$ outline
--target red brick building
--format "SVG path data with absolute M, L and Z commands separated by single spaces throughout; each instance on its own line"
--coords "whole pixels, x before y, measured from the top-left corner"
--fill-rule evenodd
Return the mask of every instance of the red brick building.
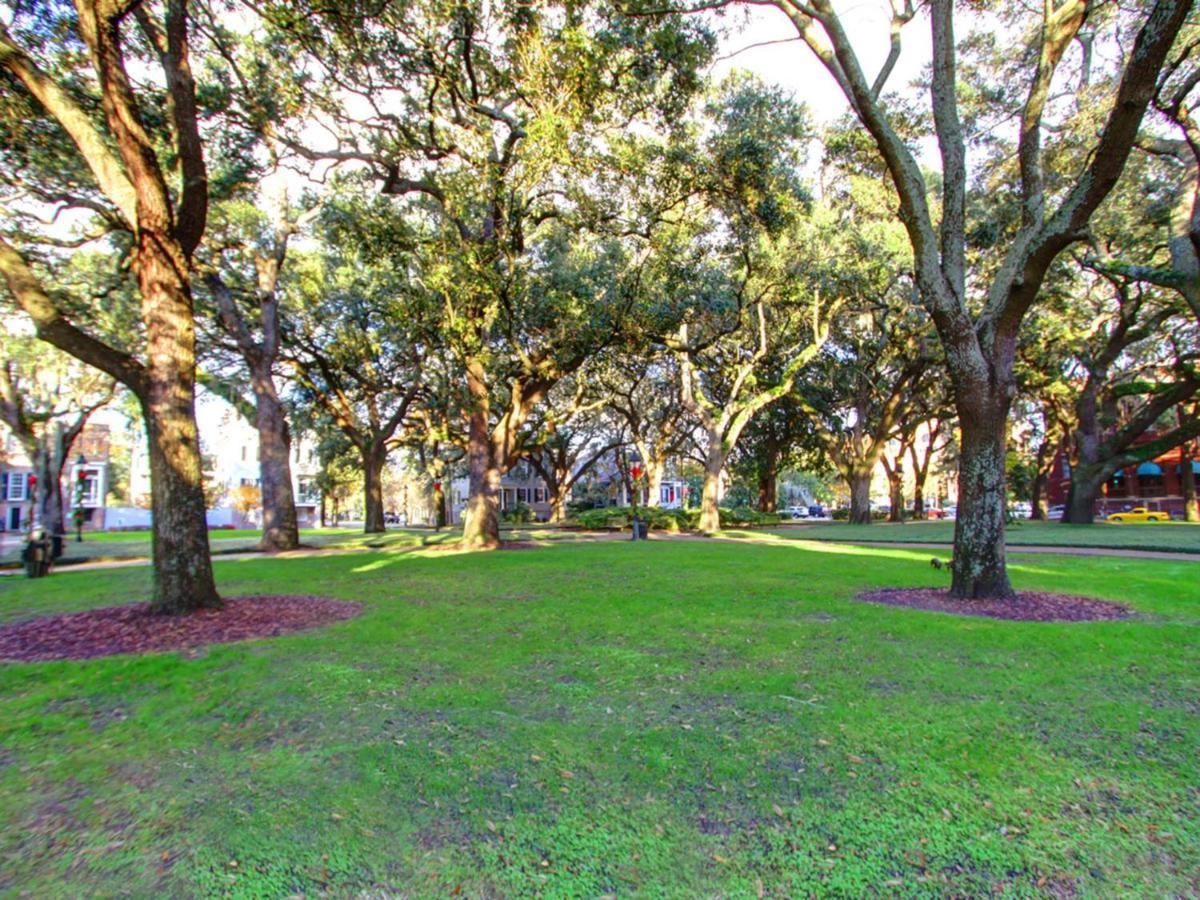
M 1142 505 L 1152 511 L 1166 511 L 1174 518 L 1182 518 L 1184 514 L 1184 501 L 1182 483 L 1183 450 L 1175 448 L 1150 461 L 1134 465 L 1118 471 L 1103 487 L 1103 492 L 1096 504 L 1096 514 L 1101 517 Z M 1048 505 L 1066 504 L 1070 486 L 1070 464 L 1060 451 L 1047 482 L 1046 495 Z M 1190 460 L 1197 484 L 1200 484 L 1200 461 Z

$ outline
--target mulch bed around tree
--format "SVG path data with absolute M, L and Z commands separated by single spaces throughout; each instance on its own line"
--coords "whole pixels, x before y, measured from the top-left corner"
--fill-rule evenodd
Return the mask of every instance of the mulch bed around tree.
M 353 618 L 361 612 L 361 604 L 316 596 L 276 595 L 225 598 L 223 609 L 203 610 L 180 616 L 151 615 L 147 604 L 133 604 L 40 618 L 0 628 L 0 659 L 11 661 L 36 661 L 87 659 L 120 654 L 135 654 L 190 649 L 209 645 L 283 635 Z
M 1019 592 L 1016 597 L 1009 600 L 967 600 L 951 599 L 947 588 L 915 588 L 911 589 L 882 589 L 859 594 L 857 598 L 861 601 L 970 616 L 979 616 L 1005 620 L 1053 622 L 1077 622 L 1127 619 L 1135 614 L 1122 604 L 1085 597 L 1041 592 Z

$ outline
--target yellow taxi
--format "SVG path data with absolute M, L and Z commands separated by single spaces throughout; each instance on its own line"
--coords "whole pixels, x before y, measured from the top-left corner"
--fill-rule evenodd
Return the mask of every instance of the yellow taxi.
M 1132 509 L 1108 515 L 1106 521 L 1115 523 L 1132 522 L 1164 522 L 1169 520 L 1169 514 L 1162 511 L 1151 511 L 1144 507 L 1136 507 Z

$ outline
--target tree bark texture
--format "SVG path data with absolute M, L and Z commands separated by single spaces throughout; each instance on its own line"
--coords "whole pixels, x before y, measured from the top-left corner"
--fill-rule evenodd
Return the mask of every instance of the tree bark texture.
M 361 455 L 364 474 L 364 534 L 382 533 L 386 532 L 382 486 L 383 471 L 387 457 L 386 446 L 378 444 L 371 444 L 361 450 Z
M 851 504 L 849 518 L 850 524 L 871 524 L 870 496 L 871 470 L 853 470 L 845 476 L 850 490 Z
M 256 409 L 256 427 L 258 434 L 258 458 L 260 470 L 262 511 L 262 536 L 260 545 L 264 550 L 275 551 L 291 550 L 299 546 L 298 526 L 290 463 L 291 441 L 286 415 L 272 384 L 270 391 L 259 391 L 257 377 L 255 381 Z M 269 372 L 264 376 L 270 380 Z
M 701 508 L 698 529 L 702 534 L 713 534 L 720 530 L 719 504 L 720 478 L 725 462 L 721 436 L 717 434 L 710 434 L 701 495 Z
M 764 513 L 772 513 L 776 511 L 777 500 L 778 461 L 779 455 L 777 445 L 773 437 L 767 443 L 763 457 L 760 461 L 760 468 L 758 480 L 758 502 L 759 510 Z
M 1005 487 L 1005 466 L 1008 399 L 984 397 L 974 402 L 959 400 L 962 442 L 959 466 L 959 500 L 955 529 L 955 544 L 951 595 L 957 599 L 1004 598 L 1015 596 L 1007 574 L 1005 544 L 1006 506 Z
M 469 477 L 469 500 L 465 511 L 463 541 L 466 546 L 477 548 L 494 548 L 500 545 L 499 520 L 499 500 L 501 473 L 494 459 L 489 423 L 489 401 L 487 387 L 477 363 L 469 362 L 466 368 L 467 382 L 472 404 L 469 412 L 467 457 Z

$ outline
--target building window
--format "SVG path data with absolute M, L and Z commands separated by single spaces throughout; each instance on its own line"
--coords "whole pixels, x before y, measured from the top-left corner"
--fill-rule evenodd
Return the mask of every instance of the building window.
M 6 500 L 20 502 L 27 500 L 27 481 L 28 477 L 27 473 L 13 472 L 8 474 L 7 481 Z
M 319 492 L 316 488 L 315 484 L 309 479 L 299 479 L 297 487 L 297 501 L 303 504 L 317 504 L 320 500 Z
M 99 493 L 100 483 L 99 472 L 86 470 L 86 478 L 82 480 L 83 487 L 81 495 L 80 505 L 84 507 L 94 507 L 99 505 Z
M 1139 465 L 1136 470 L 1139 494 L 1144 497 L 1161 496 L 1165 493 L 1165 482 L 1163 470 L 1156 462 L 1144 462 Z
M 516 488 L 516 498 L 518 503 L 526 503 L 529 501 L 528 490 L 525 488 Z

